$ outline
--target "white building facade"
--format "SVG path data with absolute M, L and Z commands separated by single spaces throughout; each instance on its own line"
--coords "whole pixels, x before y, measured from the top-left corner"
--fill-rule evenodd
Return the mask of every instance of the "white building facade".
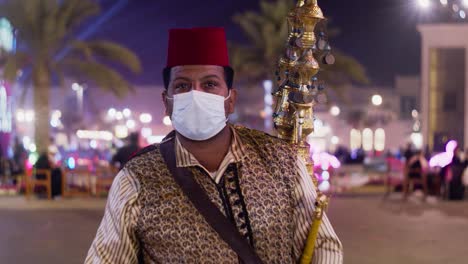
M 417 26 L 422 38 L 421 57 L 421 114 L 422 132 L 424 143 L 428 145 L 431 150 L 438 151 L 442 151 L 445 144 L 448 140 L 457 140 L 460 146 L 466 146 L 468 142 L 468 104 L 468 68 L 466 67 L 468 59 L 468 25 L 464 24 L 426 24 Z

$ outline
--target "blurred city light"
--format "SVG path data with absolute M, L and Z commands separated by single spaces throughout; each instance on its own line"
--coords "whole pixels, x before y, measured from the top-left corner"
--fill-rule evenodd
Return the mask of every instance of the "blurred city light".
M 462 0 L 462 5 L 466 8 L 468 8 L 468 0 Z
M 125 108 L 122 112 L 125 118 L 126 117 L 127 118 L 131 116 L 131 110 L 127 108 Z
M 330 109 L 330 114 L 334 116 L 338 116 L 340 113 L 340 108 L 337 106 L 332 106 Z
M 25 120 L 25 111 L 22 109 L 18 109 L 16 113 L 16 118 L 18 122 L 24 122 Z
M 123 113 L 119 111 L 117 111 L 115 115 L 115 118 L 118 120 L 122 120 L 124 117 Z
M 412 133 L 410 137 L 412 143 L 415 147 L 417 149 L 421 149 L 423 145 L 423 137 L 421 133 Z
M 107 113 L 109 117 L 114 118 L 116 114 L 116 109 L 114 108 L 110 108 Z
M 57 119 L 51 119 L 50 121 L 50 125 L 55 128 L 59 127 L 60 125 L 60 121 Z
M 335 145 L 339 143 L 339 138 L 337 136 L 333 136 L 331 139 L 331 143 Z
M 29 148 L 28 147 L 31 142 L 31 141 L 30 137 L 26 136 L 24 136 L 22 140 L 23 145 L 25 148 Z
M 466 14 L 464 10 L 460 10 L 459 13 L 460 18 L 465 19 L 466 18 Z
M 380 128 L 379 128 L 375 130 L 374 145 L 374 149 L 377 151 L 383 151 L 385 148 L 385 133 L 384 129 Z
M 146 113 L 142 113 L 139 118 L 142 123 L 150 123 L 152 120 L 152 116 L 150 114 Z
M 61 115 L 61 111 L 57 110 L 53 110 L 51 116 L 50 125 L 55 128 L 59 127 L 61 126 L 61 122 L 60 120 L 62 113 Z
M 165 136 L 157 135 L 153 135 L 155 136 L 151 136 L 147 138 L 147 142 L 150 144 L 154 144 L 159 143 L 163 140 Z
M 328 181 L 330 178 L 330 173 L 327 171 L 323 171 L 321 175 L 321 179 L 325 181 Z
M 455 140 L 450 140 L 446 145 L 446 151 L 442 153 L 440 153 L 432 157 L 429 162 L 430 167 L 439 167 L 443 168 L 451 163 L 454 155 L 454 151 L 456 148 L 458 144 Z
M 382 104 L 383 100 L 382 96 L 381 96 L 377 94 L 375 95 L 373 95 L 371 99 L 373 105 L 378 106 L 380 106 Z
M 80 85 L 77 83 L 73 83 L 72 86 L 72 90 L 74 91 L 78 91 L 82 89 L 81 85 Z
M 323 181 L 319 184 L 318 188 L 321 192 L 325 192 L 329 190 L 330 189 L 330 185 L 329 181 Z
M 30 168 L 34 167 L 33 166 L 36 162 L 39 156 L 38 153 L 34 152 L 32 153 L 30 153 L 28 157 L 28 162 L 27 160 L 28 166 L 26 167 Z
M 2 85 L 0 85 L 0 132 L 7 132 L 7 133 L 11 132 L 12 128 L 11 117 L 11 111 L 9 106 L 8 97 L 6 92 L 6 88 Z
M 446 0 L 440 0 L 440 3 L 444 6 L 446 6 L 448 3 L 448 1 Z
M 89 143 L 89 144 L 92 149 L 96 149 L 98 144 L 97 145 L 97 141 L 95 140 L 91 140 Z
M 261 117 L 264 118 L 264 126 L 267 131 L 269 131 L 272 127 L 272 119 L 270 118 L 273 112 L 272 107 L 273 102 L 272 91 L 273 84 L 271 80 L 265 80 L 264 82 L 263 80 L 264 96 L 264 108 L 263 110 L 264 116 Z
M 127 120 L 126 124 L 127 128 L 131 129 L 135 128 L 136 124 L 137 123 L 133 120 Z
M 362 146 L 365 151 L 372 151 L 373 149 L 373 131 L 369 128 L 365 128 L 362 133 Z
M 24 118 L 26 122 L 30 122 L 34 121 L 34 119 L 35 115 L 33 110 L 26 110 L 25 113 L 25 118 Z
M 172 124 L 172 122 L 169 116 L 165 116 L 163 119 L 163 124 L 167 126 L 171 126 Z
M 324 170 L 324 171 L 329 169 L 329 163 L 325 163 L 327 162 L 321 164 L 321 169 Z
M 62 114 L 60 110 L 56 110 L 52 111 L 52 118 L 56 118 L 57 119 L 61 118 Z
M 421 8 L 426 9 L 430 7 L 431 5 L 431 1 L 429 0 L 418 0 L 418 3 Z
M 33 143 L 29 145 L 29 151 L 32 152 L 36 152 L 37 148 L 35 144 Z
M 115 126 L 115 133 L 116 137 L 121 138 L 126 138 L 128 135 L 128 128 L 126 126 L 122 125 L 119 125 Z
M 67 161 L 67 165 L 69 169 L 75 169 L 76 165 L 75 159 L 73 157 L 69 157 Z
M 361 133 L 359 130 L 355 129 L 351 129 L 350 134 L 350 146 L 351 150 L 355 150 L 361 148 L 362 138 Z
M 113 135 L 111 132 L 107 131 L 103 131 L 87 130 L 78 130 L 76 134 L 80 139 L 88 139 L 103 140 L 110 141 L 113 139 Z
M 330 154 L 325 152 L 317 152 L 312 155 L 312 159 L 315 167 L 319 167 L 323 170 L 328 170 L 330 166 L 334 168 L 335 169 L 339 168 L 341 165 L 340 161 L 333 155 Z
M 317 118 L 314 121 L 314 132 L 313 136 L 318 137 L 324 137 L 328 135 L 331 131 L 331 127 L 329 125 L 323 124 L 325 123 L 321 120 Z
M 144 127 L 146 128 L 142 128 L 141 131 L 141 133 L 144 138 L 150 137 L 152 134 L 152 129 L 150 128 Z

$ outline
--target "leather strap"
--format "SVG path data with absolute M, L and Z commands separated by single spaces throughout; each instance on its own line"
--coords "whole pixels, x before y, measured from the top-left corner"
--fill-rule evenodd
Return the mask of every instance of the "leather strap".
M 174 179 L 194 206 L 202 215 L 209 224 L 219 235 L 237 254 L 240 259 L 246 264 L 262 264 L 262 262 L 253 249 L 243 237 L 239 233 L 237 229 L 220 211 L 215 204 L 212 203 L 207 195 L 200 185 L 195 180 L 191 171 L 186 168 L 176 167 L 176 159 L 175 154 L 174 139 L 172 139 L 160 144 L 160 151 Z

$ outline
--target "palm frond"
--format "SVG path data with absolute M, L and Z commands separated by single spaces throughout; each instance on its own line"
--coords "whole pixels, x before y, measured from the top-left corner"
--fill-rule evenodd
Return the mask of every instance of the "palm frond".
M 65 26 L 65 30 L 68 31 L 74 27 L 82 23 L 86 19 L 92 16 L 97 15 L 100 11 L 100 7 L 97 1 L 89 0 L 65 0 L 63 4 L 61 10 L 67 11 L 61 15 L 59 21 Z
M 87 47 L 91 50 L 92 54 L 97 57 L 111 62 L 117 63 L 127 68 L 134 73 L 138 73 L 142 70 L 140 61 L 136 54 L 127 48 L 119 44 L 113 42 L 102 40 L 96 41 L 90 41 L 86 42 Z
M 113 92 L 117 97 L 122 98 L 130 91 L 133 91 L 133 87 L 116 71 L 100 63 L 91 61 L 85 61 L 77 59 L 65 59 L 60 63 L 60 67 L 64 68 L 75 76 L 77 76 L 94 83 L 101 89 Z
M 88 60 L 92 60 L 93 58 L 93 52 L 87 43 L 83 41 L 74 40 L 67 46 L 71 47 L 72 51 L 70 52 L 75 52 L 82 55 Z
M 249 46 L 235 44 L 231 45 L 231 60 L 236 71 L 237 77 L 246 80 L 251 80 L 256 83 L 263 78 L 272 78 L 275 67 L 279 58 L 284 51 L 288 32 L 286 17 L 295 5 L 293 0 L 280 0 L 272 1 L 262 0 L 260 3 L 260 12 L 248 11 L 238 14 L 233 17 L 234 22 L 239 25 L 242 30 L 249 41 Z M 322 65 L 319 78 L 324 81 L 330 87 L 338 91 L 346 85 L 353 83 L 367 84 L 369 81 L 364 67 L 354 58 L 336 50 L 332 50 L 337 62 L 332 66 Z M 329 20 L 323 20 L 316 28 L 317 31 L 324 31 L 330 33 L 327 37 L 332 37 L 339 33 L 339 30 L 332 28 L 328 31 L 328 26 Z
M 366 73 L 365 67 L 356 59 L 354 57 L 347 55 L 343 53 L 336 49 L 333 53 L 336 59 L 335 65 L 331 65 L 329 70 L 332 72 L 345 74 L 349 79 L 350 81 L 362 84 L 369 84 L 369 79 Z
M 233 21 L 241 27 L 245 34 L 249 39 L 255 46 L 260 46 L 264 43 L 258 28 L 258 25 L 262 23 L 262 18 L 258 16 L 259 15 L 251 11 L 247 11 L 247 12 L 240 14 L 238 14 L 233 17 Z

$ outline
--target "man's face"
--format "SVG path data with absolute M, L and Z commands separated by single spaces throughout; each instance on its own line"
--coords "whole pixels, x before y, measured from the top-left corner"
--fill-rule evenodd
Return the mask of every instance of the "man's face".
M 167 91 L 163 91 L 163 99 L 166 109 L 166 115 L 172 116 L 173 100 L 168 100 L 167 97 L 172 98 L 174 95 L 189 92 L 193 90 L 204 92 L 226 97 L 230 94 L 230 96 L 225 102 L 225 109 L 226 115 L 232 114 L 234 111 L 237 93 L 234 89 L 229 90 L 225 80 L 223 67 L 219 66 L 203 65 L 188 65 L 186 66 L 176 66 L 171 69 L 171 77 Z

